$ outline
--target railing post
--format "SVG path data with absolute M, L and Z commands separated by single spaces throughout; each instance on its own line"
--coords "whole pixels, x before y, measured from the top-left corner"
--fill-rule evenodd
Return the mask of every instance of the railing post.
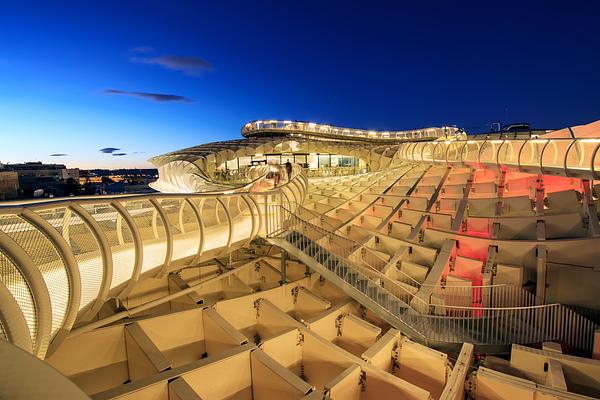
M 271 232 L 270 231 L 269 220 L 267 202 L 268 204 L 268 194 L 265 194 L 264 197 L 264 213 L 266 232 L 264 233 L 268 236 Z
M 281 253 L 280 274 L 281 274 L 280 281 L 280 285 L 284 285 L 287 281 L 287 264 L 286 257 L 287 259 L 287 254 L 285 250 L 282 250 Z

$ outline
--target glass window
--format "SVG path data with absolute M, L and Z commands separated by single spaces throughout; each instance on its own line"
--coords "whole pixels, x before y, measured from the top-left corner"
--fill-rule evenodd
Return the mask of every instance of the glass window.
M 281 164 L 281 156 L 279 155 L 268 155 L 267 158 L 267 163 L 270 164 Z
M 266 157 L 264 156 L 252 156 L 252 163 L 253 165 L 266 164 Z
M 238 159 L 234 159 L 234 160 L 227 161 L 226 164 L 228 170 L 237 170 L 238 168 Z
M 307 156 L 305 155 L 296 155 L 294 156 L 295 160 L 295 164 L 296 163 L 300 164 L 304 166 L 307 162 Z
M 251 157 L 245 156 L 246 157 L 241 157 L 237 160 L 239 160 L 239 166 L 240 168 L 251 165 Z
M 341 166 L 342 156 L 334 155 L 333 154 L 329 157 L 331 157 L 331 165 L 332 167 L 336 167 Z
M 310 169 L 317 169 L 318 167 L 318 156 L 315 154 L 311 155 L 309 155 L 307 156 L 307 160 Z
M 330 155 L 328 154 L 319 154 L 319 168 L 324 167 L 328 167 L 331 165 L 330 160 Z

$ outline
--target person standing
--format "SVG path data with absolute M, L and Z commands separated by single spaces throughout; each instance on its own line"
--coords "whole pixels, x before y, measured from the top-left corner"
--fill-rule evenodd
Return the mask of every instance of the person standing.
M 285 169 L 287 174 L 287 178 L 288 182 L 291 180 L 292 170 L 292 165 L 288 159 L 285 164 Z
M 267 179 L 272 179 L 273 181 L 273 186 L 276 187 L 279 183 L 279 176 L 280 174 L 279 169 L 280 169 L 278 164 L 275 164 L 275 162 L 269 162 L 269 172 L 267 176 Z

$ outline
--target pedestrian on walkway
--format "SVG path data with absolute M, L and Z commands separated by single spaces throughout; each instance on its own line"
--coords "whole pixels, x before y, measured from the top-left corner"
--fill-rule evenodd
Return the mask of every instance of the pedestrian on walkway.
M 287 178 L 288 182 L 291 180 L 292 170 L 292 165 L 288 159 L 285 164 L 285 169 L 287 174 Z

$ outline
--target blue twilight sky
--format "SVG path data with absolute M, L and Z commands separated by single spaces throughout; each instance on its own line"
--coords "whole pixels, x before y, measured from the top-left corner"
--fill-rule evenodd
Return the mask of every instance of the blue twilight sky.
M 248 120 L 269 118 L 306 120 L 367 129 L 405 129 L 453 123 L 470 131 L 483 130 L 493 121 L 528 121 L 537 127 L 558 128 L 600 119 L 600 4 L 596 1 L 543 2 L 381 1 L 117 1 L 6 1 L 0 5 L 0 162 L 44 161 L 65 163 L 71 167 L 146 167 L 149 156 L 206 142 L 240 137 L 239 129 Z M 117 148 L 122 157 L 98 151 L 107 147 Z

